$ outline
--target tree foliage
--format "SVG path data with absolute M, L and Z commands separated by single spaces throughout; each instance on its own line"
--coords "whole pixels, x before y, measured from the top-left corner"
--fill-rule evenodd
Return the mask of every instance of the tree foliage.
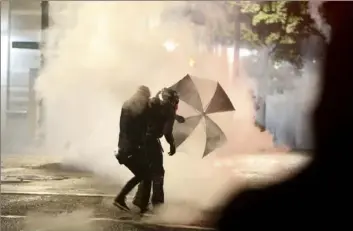
M 204 2 L 190 1 L 182 11 L 183 17 L 189 17 L 194 24 L 205 26 L 209 32 L 211 41 L 215 43 L 231 44 L 235 42 L 240 43 L 242 47 L 255 48 L 264 47 L 269 48 L 271 57 L 273 61 L 286 61 L 300 68 L 303 63 L 303 51 L 309 49 L 315 53 L 313 56 L 317 56 L 317 51 L 313 48 L 316 42 L 311 42 L 308 47 L 307 42 L 315 35 L 323 41 L 325 39 L 323 34 L 317 28 L 314 21 L 309 13 L 309 1 L 212 1 Z M 222 17 L 218 17 L 218 22 L 213 15 L 219 15 L 222 11 Z
M 240 38 L 243 44 L 253 47 L 265 46 L 271 49 L 270 53 L 274 61 L 287 61 L 298 67 L 301 67 L 303 63 L 303 58 L 302 54 L 303 48 L 303 42 L 312 36 L 316 35 L 324 39 L 323 35 L 316 27 L 314 22 L 309 13 L 309 5 L 308 1 L 263 1 L 259 2 L 242 1 L 238 2 L 226 2 L 227 6 L 233 11 L 237 8 L 240 10 L 238 20 L 240 21 L 241 33 L 241 37 Z

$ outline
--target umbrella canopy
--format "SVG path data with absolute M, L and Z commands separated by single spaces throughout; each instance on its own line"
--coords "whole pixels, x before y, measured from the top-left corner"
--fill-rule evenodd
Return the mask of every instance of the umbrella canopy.
M 176 145 L 178 147 L 188 138 L 198 125 L 203 117 L 205 121 L 206 142 L 202 157 L 205 157 L 218 148 L 225 144 L 227 140 L 225 133 L 222 130 L 208 115 L 216 113 L 235 111 L 235 109 L 231 101 L 219 82 L 213 81 L 192 76 L 187 75 L 170 88 L 178 92 L 181 101 L 183 101 L 197 111 L 197 115 L 188 117 L 185 119 L 185 123 L 175 123 L 173 131 Z M 216 86 L 213 94 L 206 91 L 206 93 L 211 95 L 211 100 L 206 104 L 201 101 L 201 93 L 196 86 L 196 83 L 200 85 L 207 85 L 210 81 Z

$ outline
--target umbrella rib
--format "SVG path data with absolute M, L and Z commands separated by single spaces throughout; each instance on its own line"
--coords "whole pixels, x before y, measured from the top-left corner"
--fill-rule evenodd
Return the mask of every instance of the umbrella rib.
M 174 85 L 170 87 L 178 92 L 180 96 L 180 100 L 181 100 L 197 110 L 197 111 L 202 113 L 203 111 L 203 106 L 200 95 L 196 86 L 194 82 L 189 74 L 187 74 L 187 75 L 175 84 Z
M 227 139 L 224 133 L 220 127 L 210 118 L 206 115 L 204 116 L 205 120 L 205 124 L 206 142 L 204 151 L 202 159 L 208 155 L 215 150 L 221 147 L 225 143 Z M 219 133 L 215 135 L 217 136 L 211 136 L 210 134 L 211 132 L 209 131 L 214 131 L 211 133 Z M 208 145 L 212 142 L 217 142 L 213 144 L 212 147 L 208 147 Z M 210 126 L 213 126 L 213 128 L 210 128 Z
M 179 146 L 187 140 L 196 128 L 200 122 L 201 118 L 202 120 L 202 115 L 197 115 L 195 116 L 191 116 L 186 118 L 184 123 L 182 124 L 177 124 L 179 123 L 174 124 L 173 135 L 174 135 L 175 143 L 177 147 Z

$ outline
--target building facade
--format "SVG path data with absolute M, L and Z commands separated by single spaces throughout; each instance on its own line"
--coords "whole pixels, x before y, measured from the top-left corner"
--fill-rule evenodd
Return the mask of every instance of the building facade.
M 19 0 L 13 1 L 9 0 L 5 0 L 1 2 L 1 149 L 2 153 L 17 152 L 24 150 L 32 142 L 35 132 L 36 110 L 36 102 L 34 92 L 34 82 L 41 65 L 41 54 L 39 46 L 42 40 L 42 36 L 43 22 L 48 17 L 43 17 L 43 5 L 42 1 L 36 0 Z

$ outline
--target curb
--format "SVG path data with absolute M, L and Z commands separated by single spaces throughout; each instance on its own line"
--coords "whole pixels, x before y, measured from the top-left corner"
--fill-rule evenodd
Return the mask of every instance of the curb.
M 89 218 L 88 221 L 96 221 L 111 222 L 115 222 L 125 224 L 145 225 L 148 226 L 157 226 L 167 228 L 179 229 L 190 230 L 215 230 L 215 229 L 207 227 L 196 226 L 188 225 L 175 225 L 171 224 L 155 223 L 149 222 L 137 221 L 121 219 L 101 218 Z M 24 219 L 28 216 L 8 215 L 2 215 L 0 216 L 3 220 L 3 218 L 12 219 Z M 45 229 L 40 230 L 45 231 Z

